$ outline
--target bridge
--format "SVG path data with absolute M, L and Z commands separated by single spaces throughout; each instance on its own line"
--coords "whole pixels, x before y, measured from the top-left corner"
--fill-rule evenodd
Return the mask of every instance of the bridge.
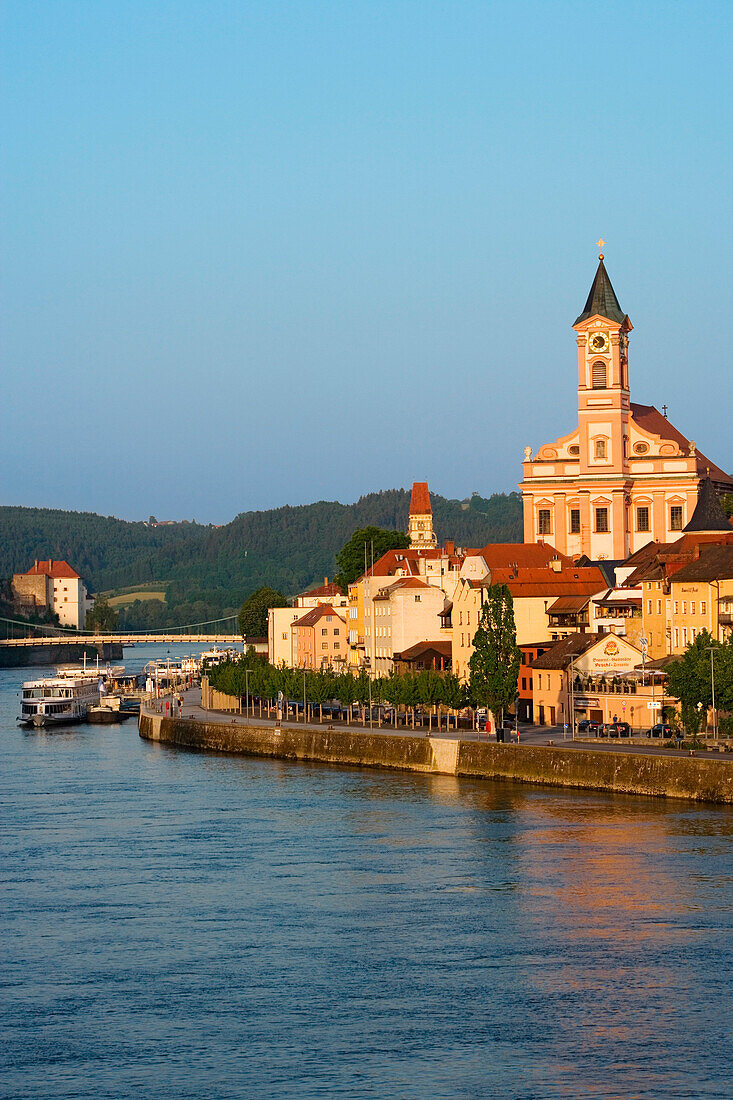
M 4 630 L 6 637 L 0 639 L 0 648 L 28 648 L 53 646 L 113 644 L 121 645 L 156 644 L 234 644 L 243 642 L 241 632 L 237 632 L 236 615 L 223 618 L 171 628 L 140 631 L 91 631 L 87 632 L 0 617 L 0 633 Z M 10 636 L 21 634 L 25 636 Z
M 139 644 L 171 644 L 175 643 L 196 644 L 229 644 L 242 642 L 242 636 L 238 634 L 141 634 L 125 633 L 103 634 L 86 634 L 76 633 L 72 636 L 68 635 L 52 637 L 48 636 L 29 638 L 0 639 L 0 647 L 29 647 L 77 644 L 97 645 L 103 643 L 109 643 L 129 646 Z

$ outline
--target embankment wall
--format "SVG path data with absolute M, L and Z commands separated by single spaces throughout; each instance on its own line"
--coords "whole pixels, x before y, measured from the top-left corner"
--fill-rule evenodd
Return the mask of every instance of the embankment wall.
M 335 765 L 384 768 L 585 789 L 733 804 L 733 762 L 685 757 L 475 742 L 450 739 L 376 734 L 346 730 L 281 729 L 237 722 L 202 722 L 191 719 L 178 719 L 142 712 L 139 721 L 140 737 L 187 749 L 326 763 Z

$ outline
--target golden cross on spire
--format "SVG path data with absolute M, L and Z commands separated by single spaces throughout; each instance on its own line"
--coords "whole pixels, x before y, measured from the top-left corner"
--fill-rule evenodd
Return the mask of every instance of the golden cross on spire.
M 607 242 L 605 242 L 602 238 L 596 243 L 600 251 L 599 260 L 603 260 L 604 256 L 603 255 L 603 248 Z

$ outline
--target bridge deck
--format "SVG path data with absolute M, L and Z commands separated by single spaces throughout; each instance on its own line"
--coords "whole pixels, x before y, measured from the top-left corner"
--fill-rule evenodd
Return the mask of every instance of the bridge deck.
M 26 647 L 54 645 L 116 643 L 122 645 L 183 643 L 188 644 L 229 644 L 242 642 L 241 635 L 219 634 L 139 634 L 67 635 L 59 637 L 47 637 L 0 639 L 0 647 Z

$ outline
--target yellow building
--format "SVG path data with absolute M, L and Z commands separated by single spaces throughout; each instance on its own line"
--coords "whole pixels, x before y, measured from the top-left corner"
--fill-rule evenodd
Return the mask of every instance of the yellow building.
M 707 630 L 715 639 L 724 640 L 730 632 L 730 603 L 733 596 L 733 531 L 722 509 L 710 479 L 704 479 L 696 510 L 682 538 L 671 544 L 660 544 L 646 548 L 627 583 L 640 584 L 642 591 L 642 617 L 643 635 L 648 639 L 648 655 L 652 659 L 683 652 L 702 630 Z
M 609 634 L 572 635 L 558 643 L 535 660 L 532 666 L 534 723 L 539 725 L 572 724 L 585 719 L 601 723 L 620 721 L 629 723 L 633 730 L 646 731 L 661 720 L 662 707 L 676 704 L 665 695 L 663 673 L 642 670 L 643 654 L 624 638 Z
M 450 618 L 452 634 L 452 664 L 454 673 L 466 682 L 469 678 L 469 663 L 473 650 L 473 641 L 488 588 L 493 584 L 502 583 L 507 585 L 513 598 L 517 645 L 549 642 L 558 638 L 564 631 L 550 625 L 549 610 L 561 598 L 582 598 L 581 603 L 594 594 L 608 589 L 607 578 L 598 566 L 580 566 L 545 543 L 527 544 L 489 544 L 479 551 L 467 553 L 454 594 Z

